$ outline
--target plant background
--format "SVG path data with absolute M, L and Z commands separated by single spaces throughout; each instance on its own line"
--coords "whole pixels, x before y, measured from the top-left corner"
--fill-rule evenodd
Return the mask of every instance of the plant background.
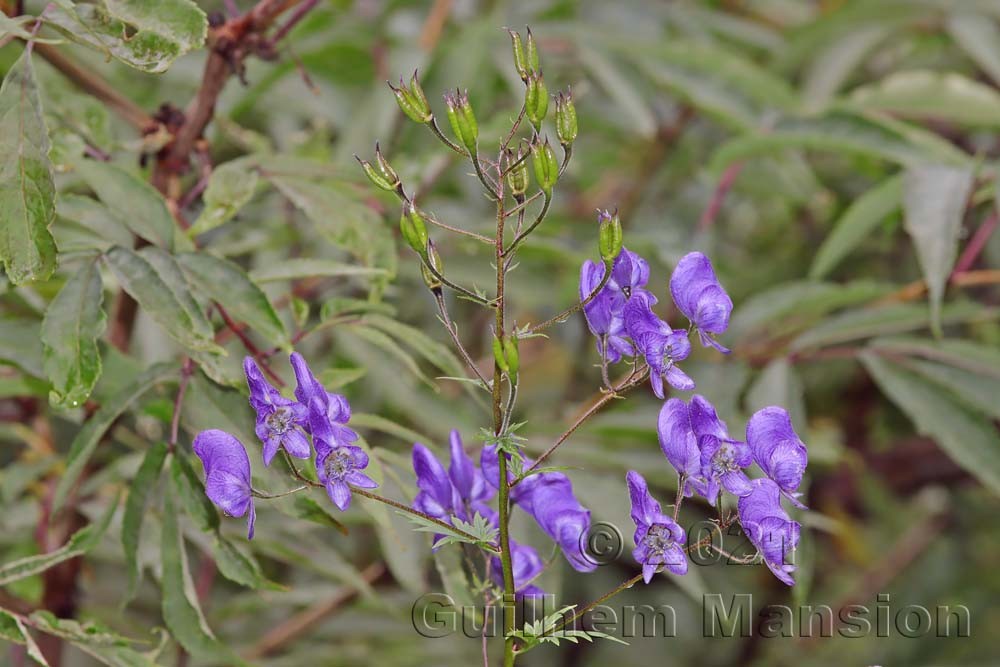
M 787 590 L 762 567 L 694 567 L 685 578 L 662 576 L 621 596 L 619 603 L 673 604 L 678 613 L 677 638 L 538 649 L 525 664 L 638 664 L 670 656 L 674 664 L 990 664 L 998 655 L 988 629 L 998 627 L 1000 447 L 1000 246 L 995 199 L 1000 115 L 1000 2 L 973 0 L 634 2 L 320 2 L 277 46 L 275 59 L 246 58 L 245 83 L 229 80 L 206 133 L 212 165 L 230 165 L 209 196 L 182 204 L 187 221 L 235 215 L 199 237 L 198 251 L 230 259 L 265 291 L 281 324 L 243 283 L 212 272 L 202 284 L 183 271 L 173 287 L 190 292 L 203 319 L 185 325 L 177 302 L 141 311 L 125 352 L 95 320 L 102 305 L 112 323 L 121 276 L 92 258 L 115 244 L 131 247 L 136 218 L 163 216 L 161 196 L 135 184 L 150 177 L 155 159 L 138 159 L 154 143 L 33 54 L 56 175 L 59 268 L 48 280 L 0 283 L 0 563 L 51 549 L 141 486 L 151 491 L 136 555 L 145 574 L 129 605 L 121 511 L 85 557 L 0 587 L 0 608 L 25 612 L 42 607 L 144 642 L 134 652 L 156 648 L 166 593 L 186 559 L 203 613 L 220 642 L 207 640 L 192 606 L 166 624 L 197 648 L 187 657 L 167 638 L 157 664 L 232 664 L 220 645 L 269 665 L 469 664 L 480 659 L 477 639 L 420 639 L 408 616 L 417 595 L 448 586 L 455 562 L 431 561 L 428 536 L 363 501 L 342 516 L 349 538 L 331 526 L 329 503 L 258 502 L 257 539 L 246 544 L 243 521 L 223 519 L 216 529 L 181 471 L 132 483 L 144 452 L 168 439 L 183 354 L 196 360 L 180 418 L 179 457 L 200 428 L 225 427 L 249 445 L 255 473 L 266 488 L 283 489 L 284 477 L 262 467 L 237 369 L 244 348 L 208 301 L 256 304 L 235 320 L 258 322 L 247 333 L 262 350 L 300 336 L 297 347 L 350 402 L 388 496 L 412 498 L 409 449 L 415 439 L 443 450 L 453 427 L 472 445 L 488 416 L 463 384 L 436 378 L 462 374 L 413 259 L 397 240 L 395 202 L 370 188 L 351 155 L 370 156 L 376 140 L 425 208 L 451 224 L 490 235 L 492 215 L 468 169 L 400 113 L 383 81 L 420 69 L 424 89 L 440 114 L 440 91 L 467 86 L 487 144 L 514 118 L 522 93 L 502 26 L 533 26 L 550 89 L 572 85 L 581 130 L 571 167 L 558 186 L 553 213 L 525 247 L 508 284 L 509 314 L 518 324 L 539 321 L 574 301 L 580 262 L 597 254 L 595 209 L 619 207 L 628 246 L 652 261 L 651 288 L 662 297 L 674 261 L 693 248 L 708 253 L 737 306 L 724 342 L 735 350 L 730 359 L 699 348 L 685 367 L 738 435 L 752 410 L 772 402 L 788 406 L 811 455 L 797 587 Z M 755 604 L 875 604 L 876 593 L 890 593 L 893 613 L 907 604 L 964 604 L 972 611 L 971 638 L 704 639 L 701 630 L 701 595 L 752 592 Z M 675 478 L 656 443 L 657 400 L 644 388 L 591 420 L 557 454 L 595 520 L 613 521 L 630 537 L 624 470 L 642 470 L 663 500 L 673 497 Z M 597 352 L 579 314 L 543 338 L 522 342 L 521 419 L 529 452 L 540 453 L 598 391 Z M 207 49 L 193 48 L 160 74 L 144 73 L 69 41 L 54 46 L 150 113 L 165 102 L 182 109 L 199 88 Z M 540 584 L 568 604 L 592 600 L 636 571 L 627 550 L 620 560 L 584 577 L 557 560 Z M 491 284 L 490 258 L 476 243 L 432 229 L 451 277 L 464 284 Z M 78 284 L 97 265 L 101 288 L 62 304 L 56 349 L 73 350 L 67 363 L 42 350 L 43 317 L 63 285 Z M 50 404 L 50 382 L 75 362 L 85 375 L 96 353 L 103 361 L 97 385 L 83 406 Z M 489 315 L 468 302 L 450 301 L 466 344 L 487 364 Z M 104 196 L 107 173 L 85 178 L 82 153 L 87 143 L 126 173 L 125 190 Z M 62 624 L 66 665 L 93 664 L 94 636 Z M 89 457 L 67 454 L 104 405 L 116 411 Z M 943 338 L 934 338 L 924 280 L 943 287 Z M 152 387 L 126 406 L 119 391 L 160 361 Z M 42 527 L 67 466 L 77 479 L 47 531 Z M 11 68 L 25 47 L 16 39 L 0 49 L 0 72 Z M 986 242 L 954 276 L 950 247 L 961 255 L 976 238 Z M 517 519 L 513 533 L 549 552 L 541 533 Z M 287 634 L 290 619 L 317 618 L 301 636 Z M 682 514 L 688 524 L 711 514 L 692 502 Z M 227 357 L 200 348 L 218 331 Z M 183 194 L 198 180 L 197 169 L 173 181 Z M 1 664 L 16 664 L 19 649 L 4 643 Z M 0 141 L 5 162 L 16 154 L 9 132 Z M 67 306 L 80 303 L 93 318 L 75 318 Z M 273 367 L 290 379 L 280 352 Z M 48 26 L 39 36 L 66 39 Z

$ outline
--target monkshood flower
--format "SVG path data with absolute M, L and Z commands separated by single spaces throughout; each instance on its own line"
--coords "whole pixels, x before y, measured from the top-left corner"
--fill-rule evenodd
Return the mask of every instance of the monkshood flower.
M 351 411 L 348 402 L 343 396 L 328 392 L 317 379 L 302 356 L 297 353 L 292 353 L 290 359 L 297 381 L 297 385 L 294 393 L 300 404 L 306 408 L 304 427 L 312 435 L 318 452 L 321 441 L 329 447 L 344 446 L 358 439 L 358 435 L 346 425 L 350 418 Z
M 796 507 L 806 508 L 798 499 L 801 494 L 797 493 L 808 459 L 806 446 L 794 431 L 789 414 L 785 409 L 775 406 L 763 408 L 754 414 L 747 423 L 747 442 L 752 453 L 753 458 L 768 477 L 773 480 L 781 491 Z
M 235 437 L 221 430 L 212 429 L 203 431 L 196 436 L 193 445 L 194 452 L 201 459 L 205 474 L 205 487 L 208 498 L 229 516 L 241 517 L 248 513 L 248 540 L 254 537 L 255 511 L 252 495 L 250 464 L 248 456 L 242 443 Z
M 659 413 L 657 427 L 658 439 L 662 450 L 668 461 L 677 471 L 684 486 L 684 496 L 691 496 L 694 492 L 705 494 L 705 484 L 701 459 L 701 454 L 692 424 L 689 407 L 682 399 L 672 398 L 665 402 Z
M 635 294 L 640 292 L 646 295 L 652 305 L 658 301 L 653 294 L 644 289 L 648 282 L 650 271 L 648 262 L 637 254 L 623 247 L 613 263 L 611 276 L 605 288 L 610 292 L 611 307 L 613 312 L 620 313 L 629 299 Z M 603 269 L 598 279 L 603 278 Z
M 797 567 L 790 562 L 799 540 L 800 532 L 800 523 L 791 520 L 780 504 L 781 491 L 776 483 L 766 478 L 753 479 L 751 492 L 738 500 L 738 513 L 742 527 L 748 538 L 761 554 L 767 567 L 784 583 L 790 586 L 795 584 L 791 574 Z
M 520 599 L 524 597 L 538 597 L 546 595 L 544 590 L 530 582 L 544 570 L 544 563 L 535 549 L 527 545 L 519 544 L 513 540 L 509 540 L 514 580 L 515 598 Z M 491 558 L 490 578 L 498 587 L 503 588 L 502 562 L 498 555 Z
M 597 338 L 598 353 L 610 364 L 616 363 L 624 356 L 635 356 L 634 348 L 625 336 L 624 322 L 621 315 L 621 308 L 614 309 L 616 300 L 607 284 L 596 297 L 584 307 L 584 315 L 591 333 Z M 604 276 L 605 266 L 586 259 L 581 268 L 580 285 L 580 295 L 581 301 L 585 300 L 600 283 Z
M 417 480 L 418 493 L 412 507 L 424 513 L 447 522 L 454 516 L 466 521 L 471 521 L 477 512 L 488 519 L 496 512 L 485 503 L 495 495 L 495 489 L 487 484 L 483 476 L 466 453 L 459 433 L 454 429 L 450 435 L 450 446 L 451 462 L 447 471 L 430 450 L 420 443 L 413 444 L 412 461 Z
M 683 257 L 678 263 L 673 272 L 670 281 L 670 289 L 673 300 L 678 308 L 698 330 L 699 336 L 703 345 L 712 347 L 724 353 L 730 351 L 714 340 L 711 335 L 720 334 L 726 330 L 733 307 L 732 301 L 717 279 L 709 259 L 701 252 L 691 252 Z
M 688 566 L 684 548 L 686 537 L 685 531 L 670 517 L 662 513 L 660 505 L 650 494 L 645 480 L 638 472 L 630 471 L 625 475 L 631 502 L 631 517 L 636 526 L 634 537 L 636 547 L 633 551 L 633 557 L 641 564 L 644 582 L 648 584 L 661 566 L 674 574 L 682 575 L 687 572 Z
M 738 497 L 747 495 L 751 490 L 750 480 L 742 470 L 752 464 L 752 455 L 748 444 L 730 438 L 725 423 L 719 418 L 713 405 L 702 396 L 696 395 L 691 398 L 689 412 L 693 432 L 697 438 L 703 477 L 706 481 L 705 495 L 710 505 L 715 506 L 721 488 Z
M 250 393 L 249 401 L 256 414 L 255 432 L 263 445 L 263 459 L 265 466 L 269 466 L 279 448 L 283 448 L 292 456 L 307 460 L 311 455 L 310 443 L 302 429 L 307 426 L 307 410 L 305 406 L 295 401 L 285 398 L 266 380 L 252 357 L 246 356 L 243 365 Z
M 532 517 L 543 531 L 558 544 L 567 560 L 574 569 L 581 572 L 590 572 L 596 568 L 596 562 L 584 553 L 583 546 L 590 528 L 590 511 L 583 507 L 574 494 L 571 481 L 565 474 L 558 472 L 546 472 L 528 476 L 511 489 L 510 499 Z M 481 453 L 481 467 L 486 480 L 494 487 L 499 487 L 499 462 L 496 445 L 486 445 Z M 531 466 L 531 459 L 523 459 L 523 467 Z M 513 477 L 508 468 L 508 482 L 513 481 Z
M 367 489 L 375 488 L 379 485 L 362 471 L 369 465 L 369 457 L 360 447 L 352 445 L 343 445 L 329 446 L 324 440 L 316 440 L 317 453 L 316 462 L 317 479 L 324 485 L 330 499 L 339 510 L 346 511 L 349 507 L 352 499 L 351 486 Z
M 633 294 L 623 309 L 625 328 L 639 353 L 643 355 L 650 369 L 650 379 L 655 396 L 664 399 L 663 380 L 677 389 L 687 391 L 695 388 L 695 382 L 676 365 L 690 354 L 690 345 L 686 331 L 672 328 L 653 313 L 648 293 L 644 291 Z

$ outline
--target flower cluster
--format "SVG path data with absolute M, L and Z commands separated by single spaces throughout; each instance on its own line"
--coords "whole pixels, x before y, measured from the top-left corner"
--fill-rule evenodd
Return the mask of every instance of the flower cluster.
M 782 495 L 796 507 L 804 508 L 797 493 L 807 462 L 807 449 L 793 429 L 787 410 L 775 406 L 764 408 L 749 418 L 744 442 L 733 438 L 712 404 L 702 396 L 694 394 L 688 403 L 676 397 L 666 400 L 660 412 L 657 427 L 660 446 L 668 461 L 678 472 L 681 498 L 700 494 L 714 507 L 724 491 L 738 498 L 739 519 L 744 530 L 777 578 L 791 586 L 794 566 L 787 561 L 799 542 L 799 524 L 791 520 L 779 502 Z M 583 308 L 590 330 L 596 337 L 603 364 L 615 364 L 624 357 L 641 356 L 649 368 L 654 394 L 664 399 L 664 382 L 681 391 L 694 390 L 695 382 L 676 365 L 690 354 L 689 330 L 673 328 L 654 313 L 655 296 L 645 288 L 649 279 L 649 263 L 624 247 L 610 265 L 611 276 L 605 281 L 607 266 L 586 261 L 581 269 L 580 292 L 584 300 L 604 282 L 604 288 Z M 713 338 L 726 330 L 734 304 L 717 278 L 708 257 L 694 251 L 681 258 L 670 277 L 670 292 L 673 302 L 697 332 L 702 345 L 726 353 L 730 352 Z M 661 513 L 659 503 L 653 499 L 641 474 L 631 470 L 626 477 L 632 505 L 632 517 L 636 526 L 634 558 L 642 564 L 646 583 L 661 566 L 678 575 L 686 572 L 683 530 L 674 519 Z M 751 481 L 746 471 L 755 463 L 766 477 Z
M 248 356 L 243 362 L 250 394 L 249 401 L 256 414 L 255 431 L 263 446 L 262 456 L 265 466 L 269 466 L 280 448 L 295 458 L 310 459 L 314 449 L 316 474 L 332 501 L 340 510 L 347 510 L 351 501 L 351 487 L 374 488 L 378 485 L 363 472 L 369 462 L 367 454 L 353 443 L 359 437 L 348 425 L 351 407 L 343 396 L 328 392 L 316 378 L 301 355 L 292 352 L 290 360 L 297 382 L 294 400 L 285 397 L 265 379 L 258 365 Z M 209 430 L 198 434 L 194 442 L 194 451 L 202 461 L 206 477 L 206 495 L 227 514 L 238 517 L 250 512 L 248 538 L 253 536 L 254 511 L 249 459 L 244 446 L 235 436 L 218 430 Z
M 675 329 L 656 315 L 652 308 L 658 300 L 646 287 L 649 279 L 649 265 L 641 256 L 623 247 L 610 265 L 610 277 L 604 281 L 608 263 L 599 264 L 587 259 L 581 269 L 580 286 L 581 300 L 585 299 L 604 282 L 604 288 L 583 308 L 588 326 L 598 340 L 598 350 L 605 364 L 615 364 L 624 357 L 642 356 L 649 368 L 653 392 L 660 398 L 664 398 L 664 381 L 676 389 L 687 391 L 695 388 L 695 382 L 676 365 L 687 358 L 691 349 L 687 329 Z M 731 299 L 719 283 L 707 257 L 700 252 L 692 252 L 681 259 L 670 278 L 670 291 L 675 304 L 698 332 L 702 344 L 729 353 L 712 337 L 726 330 L 733 305 Z M 602 220 L 610 214 L 601 212 Z
M 478 469 L 465 451 L 458 431 L 452 431 L 450 439 L 450 465 L 447 470 L 428 448 L 417 442 L 413 448 L 413 465 L 417 480 L 418 492 L 412 508 L 450 524 L 456 518 L 469 523 L 477 513 L 498 529 L 498 512 L 487 504 L 499 487 L 499 461 L 497 445 L 487 445 L 482 450 Z M 583 552 L 583 538 L 590 530 L 590 512 L 581 505 L 574 495 L 571 482 L 566 475 L 555 471 L 529 475 L 511 488 L 511 499 L 535 520 L 541 529 L 556 542 L 572 568 L 582 572 L 592 571 L 597 565 Z M 516 595 L 521 596 L 543 595 L 543 591 L 531 583 L 542 571 L 543 563 L 535 548 L 510 540 Z M 500 559 L 494 555 L 489 573 L 496 584 L 502 586 L 502 571 Z M 530 466 L 531 460 L 522 460 L 523 466 Z M 513 474 L 508 473 L 508 483 L 514 481 Z

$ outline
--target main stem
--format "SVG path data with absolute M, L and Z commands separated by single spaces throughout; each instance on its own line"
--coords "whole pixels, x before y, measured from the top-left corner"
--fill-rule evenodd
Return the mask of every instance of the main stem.
M 504 667 L 513 667 L 515 658 L 514 651 L 514 639 L 511 635 L 515 628 L 515 619 L 513 602 L 515 594 L 512 558 L 509 535 L 509 492 L 506 454 L 498 449 L 499 474 L 498 487 L 499 534 L 504 591 L 503 610 L 502 616 L 505 637 L 504 652 Z M 497 295 L 495 303 L 495 335 L 502 340 L 505 329 L 505 297 L 504 226 L 505 218 L 503 190 L 503 182 L 501 178 L 497 200 L 497 210 L 495 252 L 495 261 L 497 281 Z M 499 437 L 503 429 L 504 419 L 502 385 L 502 369 L 495 361 L 492 388 L 494 434 Z

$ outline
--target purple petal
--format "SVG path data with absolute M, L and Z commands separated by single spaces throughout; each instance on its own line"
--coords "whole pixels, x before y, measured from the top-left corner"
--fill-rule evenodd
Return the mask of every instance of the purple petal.
M 450 457 L 449 475 L 452 483 L 458 491 L 462 498 L 468 499 L 472 497 L 473 489 L 476 483 L 475 468 L 472 461 L 465 452 L 461 437 L 457 430 L 452 430 L 449 437 Z
M 244 446 L 237 438 L 223 431 L 215 429 L 200 432 L 193 442 L 194 453 L 201 459 L 207 476 L 213 469 L 220 469 L 239 478 L 249 487 L 250 483 L 250 462 Z
M 731 300 L 719 282 L 708 258 L 700 252 L 693 252 L 684 256 L 678 263 L 670 279 L 670 289 L 672 297 L 679 310 L 699 329 L 711 333 L 722 333 L 727 327 L 733 305 Z
M 727 472 L 720 476 L 720 480 L 724 488 L 730 493 L 740 497 L 748 495 L 752 492 L 753 488 L 749 479 L 741 470 Z
M 657 430 L 660 446 L 667 459 L 679 474 L 689 477 L 699 475 L 701 468 L 700 454 L 696 437 L 691 427 L 691 420 L 688 406 L 680 399 L 673 398 L 666 401 L 661 409 L 658 417 Z
M 345 475 L 344 481 L 353 486 L 366 489 L 377 488 L 378 484 L 366 474 L 355 470 Z
M 326 489 L 329 497 L 336 507 L 342 511 L 346 511 L 349 507 L 351 502 L 351 492 L 350 488 L 346 482 L 333 480 L 326 484 Z
M 665 372 L 664 377 L 669 384 L 676 389 L 683 391 L 690 391 L 696 388 L 695 382 L 677 366 L 672 366 Z
M 415 443 L 412 452 L 413 467 L 416 474 L 417 487 L 429 495 L 441 507 L 450 508 L 452 500 L 452 484 L 444 468 L 434 455 L 424 446 L 419 443 Z
M 772 406 L 761 409 L 750 418 L 747 425 L 747 443 L 751 449 L 754 459 L 768 477 L 772 478 L 785 492 L 793 492 L 798 488 L 808 460 L 807 449 L 794 431 L 788 412 L 781 407 Z
M 205 480 L 206 496 L 229 516 L 238 517 L 243 516 L 251 505 L 251 489 L 245 481 L 230 472 L 218 468 L 210 471 Z
M 644 583 L 649 584 L 656 572 L 659 566 L 660 565 L 648 562 L 644 562 L 642 567 L 642 571 Z
M 262 454 L 263 462 L 266 467 L 270 465 L 279 448 L 280 443 L 278 437 L 270 436 L 263 440 L 263 445 Z
M 629 471 L 626 475 L 626 480 L 629 492 L 631 504 L 631 518 L 636 525 L 643 524 L 649 525 L 653 523 L 656 517 L 661 511 L 660 505 L 650 494 L 645 480 L 637 471 Z
M 296 429 L 294 429 L 285 433 L 282 443 L 285 449 L 291 456 L 302 459 L 306 459 L 310 458 L 312 454 L 310 444 L 304 433 Z
M 248 540 L 253 539 L 255 531 L 255 527 L 256 515 L 255 508 L 252 500 L 250 503 L 248 521 L 248 535 L 247 533 Z

